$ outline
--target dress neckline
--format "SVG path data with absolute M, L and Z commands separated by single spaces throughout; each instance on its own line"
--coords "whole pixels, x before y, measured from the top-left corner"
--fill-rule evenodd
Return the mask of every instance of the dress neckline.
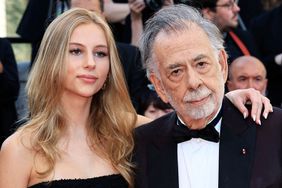
M 68 183 L 75 182 L 87 182 L 98 181 L 104 179 L 109 179 L 122 177 L 121 174 L 109 174 L 111 175 L 106 175 L 94 177 L 86 178 L 75 178 L 71 179 L 70 177 L 70 179 L 66 178 L 67 179 L 61 178 L 63 179 L 57 179 L 49 181 L 45 181 L 34 184 L 28 187 L 29 188 L 36 188 L 38 186 L 46 184 L 55 183 L 59 183 L 70 182 Z

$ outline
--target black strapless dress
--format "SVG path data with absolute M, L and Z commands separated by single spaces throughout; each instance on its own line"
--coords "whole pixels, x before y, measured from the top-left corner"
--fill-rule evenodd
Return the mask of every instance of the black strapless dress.
M 111 175 L 98 177 L 83 179 L 68 179 L 56 180 L 49 182 L 44 182 L 33 185 L 28 188 L 128 188 L 128 184 L 124 178 L 119 174 L 113 174 L 115 175 Z

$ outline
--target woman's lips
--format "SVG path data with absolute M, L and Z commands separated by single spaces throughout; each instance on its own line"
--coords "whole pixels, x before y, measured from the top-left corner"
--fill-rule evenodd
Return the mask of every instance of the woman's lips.
M 94 83 L 97 79 L 97 77 L 92 75 L 79 75 L 78 78 L 79 78 L 85 82 L 88 83 Z

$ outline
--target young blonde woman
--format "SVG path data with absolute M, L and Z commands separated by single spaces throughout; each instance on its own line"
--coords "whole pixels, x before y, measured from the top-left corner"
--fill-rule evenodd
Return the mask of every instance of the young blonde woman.
M 133 146 L 132 130 L 136 123 L 136 114 L 129 98 L 120 63 L 118 59 L 114 42 L 110 29 L 102 17 L 92 12 L 81 9 L 74 9 L 64 13 L 51 23 L 44 36 L 37 59 L 31 72 L 27 83 L 30 113 L 30 120 L 6 141 L 2 148 L 0 158 L 0 187 L 14 188 L 34 187 L 109 187 L 121 188 L 133 185 L 130 159 Z
M 4 142 L 0 154 L 0 187 L 15 188 L 73 187 L 122 188 L 133 187 L 133 179 L 131 159 L 131 154 L 134 146 L 132 135 L 132 129 L 148 120 L 137 116 L 128 95 L 120 63 L 117 54 L 114 40 L 109 27 L 101 15 L 82 9 L 73 9 L 66 12 L 53 21 L 47 30 L 43 38 L 37 59 L 31 72 L 28 81 L 27 88 L 30 112 L 30 120 Z M 266 111 L 272 110 L 267 100 L 253 91 L 229 93 L 229 98 L 237 103 L 242 112 L 245 108 L 242 102 L 248 98 L 255 102 L 255 111 L 260 112 L 262 104 L 266 104 Z

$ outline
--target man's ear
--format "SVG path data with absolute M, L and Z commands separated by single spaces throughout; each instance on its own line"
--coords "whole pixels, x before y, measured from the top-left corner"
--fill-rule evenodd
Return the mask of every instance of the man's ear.
M 222 49 L 221 51 L 220 49 L 219 58 L 219 63 L 221 67 L 221 72 L 222 70 L 224 82 L 226 82 L 228 75 L 228 68 L 227 59 L 227 55 L 224 49 Z
M 266 95 L 267 87 L 268 83 L 268 79 L 265 79 L 264 82 L 263 95 Z
M 214 14 L 216 12 L 213 11 L 209 8 L 206 8 L 202 9 L 202 11 L 203 17 L 209 20 L 213 20 Z
M 235 90 L 234 86 L 232 81 L 228 80 L 227 79 L 226 85 L 228 89 L 228 91 L 232 91 Z
M 163 85 L 158 77 L 153 73 L 150 76 L 150 80 L 152 84 L 153 84 L 156 91 L 158 95 L 162 100 L 163 102 L 168 103 L 168 98 L 165 90 L 163 86 Z

